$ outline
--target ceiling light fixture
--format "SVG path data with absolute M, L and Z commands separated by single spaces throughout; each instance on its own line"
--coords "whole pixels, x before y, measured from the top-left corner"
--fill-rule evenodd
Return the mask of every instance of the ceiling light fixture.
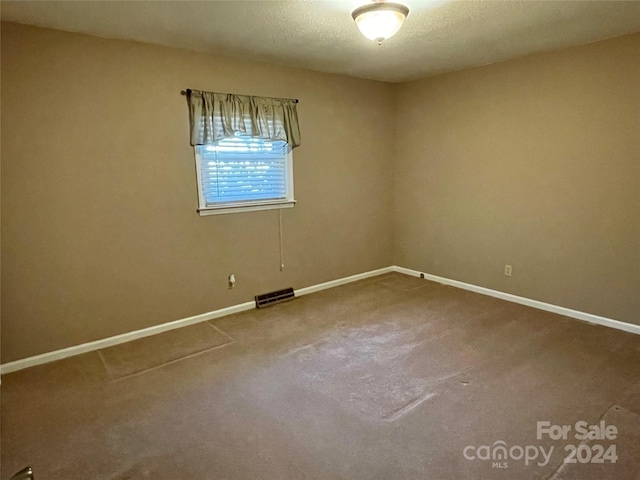
M 390 38 L 398 32 L 409 12 L 409 8 L 401 4 L 378 1 L 378 2 L 362 6 L 356 9 L 352 13 L 352 18 L 356 23 L 361 33 L 367 38 L 375 41 L 381 44 L 383 40 Z

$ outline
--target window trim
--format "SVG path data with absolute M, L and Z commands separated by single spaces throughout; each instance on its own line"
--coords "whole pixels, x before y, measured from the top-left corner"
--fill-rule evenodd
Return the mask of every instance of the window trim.
M 287 144 L 287 152 L 285 160 L 286 166 L 286 183 L 287 199 L 260 200 L 256 200 L 233 203 L 224 203 L 214 206 L 207 206 L 202 185 L 202 179 L 201 168 L 202 160 L 198 146 L 193 146 L 196 166 L 196 174 L 199 206 L 197 210 L 200 216 L 205 216 L 266 210 L 286 208 L 290 208 L 294 206 L 296 202 L 294 195 L 293 162 L 293 149 Z

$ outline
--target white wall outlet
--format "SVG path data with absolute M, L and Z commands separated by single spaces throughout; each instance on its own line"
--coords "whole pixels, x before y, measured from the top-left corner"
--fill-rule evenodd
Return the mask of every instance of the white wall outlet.
M 510 265 L 505 265 L 504 270 L 504 275 L 509 277 L 512 276 L 512 266 Z
M 235 286 L 236 281 L 235 276 L 234 274 L 230 274 L 228 278 L 228 287 L 229 289 L 233 289 Z

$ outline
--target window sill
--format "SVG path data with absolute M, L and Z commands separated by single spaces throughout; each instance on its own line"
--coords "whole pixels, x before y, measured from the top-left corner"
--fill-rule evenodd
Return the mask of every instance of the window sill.
M 294 199 L 293 201 L 289 201 L 268 203 L 247 205 L 246 204 L 230 205 L 215 207 L 199 208 L 198 212 L 200 216 L 205 216 L 225 214 L 246 212 L 277 209 L 290 208 L 294 206 L 296 202 Z

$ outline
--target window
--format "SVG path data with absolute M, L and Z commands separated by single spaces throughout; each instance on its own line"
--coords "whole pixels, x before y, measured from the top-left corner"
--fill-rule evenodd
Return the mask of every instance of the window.
M 289 99 L 229 94 L 187 89 L 185 93 L 188 99 L 190 130 L 190 144 L 194 147 L 195 153 L 200 215 L 206 215 L 290 207 L 294 206 L 292 149 L 300 145 L 300 134 L 297 111 L 298 99 Z
M 199 191 L 199 211 L 201 215 L 207 215 L 278 208 L 292 207 L 295 203 L 293 193 L 292 151 L 287 142 L 279 140 L 266 140 L 237 133 L 234 137 L 222 139 L 211 145 L 198 145 L 194 147 Z

